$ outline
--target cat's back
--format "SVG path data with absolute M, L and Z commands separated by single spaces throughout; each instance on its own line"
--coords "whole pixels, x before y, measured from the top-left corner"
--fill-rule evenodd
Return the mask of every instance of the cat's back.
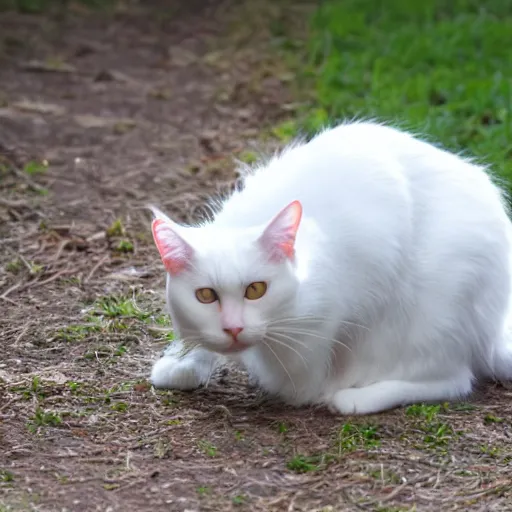
M 257 168 L 246 177 L 244 188 L 228 199 L 217 218 L 220 224 L 246 226 L 265 223 L 287 204 L 294 200 L 301 201 L 306 215 L 326 221 L 356 211 L 368 217 L 379 217 L 381 222 L 398 218 L 406 219 L 414 209 L 429 210 L 437 205 L 463 205 L 470 201 L 483 205 L 489 205 L 497 215 L 501 207 L 500 193 L 480 167 L 471 164 L 458 156 L 412 136 L 406 132 L 374 122 L 356 122 L 342 124 L 322 132 L 308 142 L 292 145 L 265 165 Z
M 317 217 L 332 210 L 333 206 L 344 204 L 358 196 L 361 201 L 365 195 L 395 194 L 405 185 L 402 174 L 389 151 L 389 147 L 396 144 L 401 139 L 409 139 L 408 135 L 374 123 L 349 123 L 323 131 L 308 142 L 294 143 L 267 162 L 253 169 L 245 176 L 243 190 L 234 193 L 224 204 L 222 211 L 217 215 L 216 222 L 223 225 L 246 226 L 265 223 L 287 204 L 294 200 L 301 201 L 306 215 Z

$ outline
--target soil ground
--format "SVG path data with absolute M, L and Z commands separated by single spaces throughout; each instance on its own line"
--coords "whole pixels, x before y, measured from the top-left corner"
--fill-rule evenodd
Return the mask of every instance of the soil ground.
M 497 384 L 479 388 L 470 402 L 434 406 L 420 405 L 368 417 L 337 417 L 322 409 L 289 409 L 252 389 L 238 370 L 225 371 L 206 388 L 190 393 L 156 391 L 146 382 L 152 363 L 173 336 L 163 310 L 164 273 L 151 240 L 146 203 L 155 203 L 180 220 L 192 221 L 209 214 L 202 206 L 206 196 L 230 187 L 237 174 L 232 156 L 249 162 L 276 142 L 264 137 L 269 128 L 287 118 L 295 106 L 288 85 L 293 76 L 283 63 L 269 28 L 292 16 L 305 21 L 309 5 L 192 1 L 135 3 L 100 12 L 78 5 L 38 14 L 1 13 L 0 18 L 0 309 L 0 511 L 315 510 L 463 510 L 512 511 L 512 390 Z

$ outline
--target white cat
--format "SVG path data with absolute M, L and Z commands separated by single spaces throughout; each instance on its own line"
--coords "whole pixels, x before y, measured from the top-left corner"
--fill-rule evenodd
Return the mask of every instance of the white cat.
M 183 356 L 182 341 L 173 343 L 152 369 L 151 382 L 158 388 L 191 389 L 207 383 L 213 370 L 228 357 L 242 363 L 263 389 L 293 404 L 325 404 L 337 412 L 365 414 L 419 401 L 432 402 L 458 399 L 469 394 L 475 378 L 512 379 L 511 226 L 500 190 L 490 180 L 483 168 L 395 129 L 370 122 L 344 124 L 321 133 L 307 143 L 294 145 L 245 177 L 243 190 L 234 192 L 211 223 L 190 227 L 178 226 L 157 210 L 152 231 L 167 272 L 167 298 L 174 329 L 184 343 L 195 347 Z

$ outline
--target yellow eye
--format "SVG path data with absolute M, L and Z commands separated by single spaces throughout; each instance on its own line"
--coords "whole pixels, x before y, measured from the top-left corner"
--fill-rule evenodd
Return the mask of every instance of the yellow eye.
M 197 300 L 202 303 L 207 304 L 212 303 L 218 300 L 218 297 L 216 291 L 211 288 L 200 288 L 202 289 L 197 289 L 195 293 Z
M 250 300 L 256 300 L 262 297 L 266 293 L 267 289 L 267 284 L 264 282 L 253 282 L 246 288 L 245 297 Z

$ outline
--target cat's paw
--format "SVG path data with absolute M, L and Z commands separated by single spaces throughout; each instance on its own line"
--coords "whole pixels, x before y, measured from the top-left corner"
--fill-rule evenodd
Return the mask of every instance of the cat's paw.
M 366 388 L 348 388 L 337 391 L 333 396 L 329 405 L 331 412 L 349 415 L 358 414 L 370 414 L 380 411 L 382 408 L 380 400 L 376 397 L 374 392 L 369 390 Z
M 154 387 L 164 389 L 169 389 L 190 390 L 198 388 L 202 384 L 201 377 L 191 361 L 185 361 L 169 356 L 162 356 L 154 365 L 151 374 L 150 381 Z

